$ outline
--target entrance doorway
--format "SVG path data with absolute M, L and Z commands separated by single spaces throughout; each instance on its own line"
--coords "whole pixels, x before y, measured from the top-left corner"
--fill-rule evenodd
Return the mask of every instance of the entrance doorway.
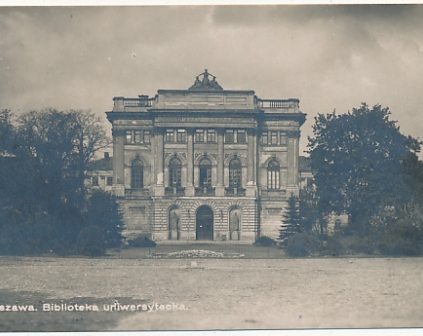
M 197 211 L 196 218 L 196 240 L 213 240 L 213 212 L 211 208 L 208 206 L 204 205 L 200 207 L 199 207 Z

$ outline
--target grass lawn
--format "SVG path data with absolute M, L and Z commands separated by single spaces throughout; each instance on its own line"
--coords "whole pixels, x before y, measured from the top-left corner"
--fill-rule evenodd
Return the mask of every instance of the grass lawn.
M 244 258 L 202 259 L 163 259 L 149 258 L 148 249 L 127 249 L 104 258 L 4 257 L 0 257 L 0 331 L 160 330 L 322 328 L 423 327 L 423 277 L 422 258 L 347 258 L 295 259 L 272 258 L 258 259 L 260 254 L 267 256 L 267 248 L 263 248 L 250 259 L 246 248 Z M 43 307 L 68 307 L 75 306 L 98 306 L 98 311 L 62 311 L 43 311 Z M 1 306 L 21 306 L 32 305 L 37 312 L 13 312 L 1 311 Z M 210 245 L 206 248 L 196 244 L 195 248 L 230 253 L 240 247 Z M 176 251 L 182 247 L 167 245 L 156 247 L 155 253 L 167 253 Z M 113 309 L 112 306 L 128 307 L 129 311 Z M 271 249 L 268 255 L 280 253 L 278 249 Z

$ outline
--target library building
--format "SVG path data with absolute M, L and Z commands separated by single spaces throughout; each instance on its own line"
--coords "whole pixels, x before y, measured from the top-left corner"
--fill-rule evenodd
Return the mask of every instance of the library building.
M 299 99 L 264 99 L 257 97 L 253 90 L 225 90 L 218 83 L 215 77 L 205 69 L 188 89 L 159 89 L 154 97 L 140 95 L 135 98 L 115 97 L 112 111 L 106 112 L 107 118 L 112 125 L 113 143 L 113 173 L 109 180 L 112 192 L 117 196 L 122 208 L 125 226 L 124 235 L 129 239 L 144 236 L 156 241 L 190 242 L 194 241 L 239 242 L 249 243 L 264 235 L 277 239 L 287 198 L 292 194 L 298 194 L 300 184 L 299 167 L 299 147 L 300 127 L 304 123 L 306 115 L 299 111 Z

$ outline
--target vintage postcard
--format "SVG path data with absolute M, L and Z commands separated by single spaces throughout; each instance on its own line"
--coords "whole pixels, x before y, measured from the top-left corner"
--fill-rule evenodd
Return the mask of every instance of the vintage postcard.
M 409 328 L 410 334 L 423 326 L 423 163 L 420 151 L 423 128 L 422 98 L 423 58 L 423 6 L 415 5 L 290 5 L 196 6 L 0 7 L 0 332 L 10 332 L 267 330 L 302 332 L 356 328 Z

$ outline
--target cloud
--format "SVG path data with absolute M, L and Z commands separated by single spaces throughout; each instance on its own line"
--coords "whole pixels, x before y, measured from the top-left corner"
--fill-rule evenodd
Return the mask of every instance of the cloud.
M 300 98 L 302 110 L 310 115 L 303 129 L 302 148 L 305 148 L 306 136 L 310 135 L 313 115 L 330 112 L 335 108 L 341 113 L 358 106 L 364 101 L 371 105 L 378 103 L 390 107 L 404 133 L 419 136 L 423 131 L 423 115 L 420 111 L 423 101 L 420 93 L 423 75 L 423 37 L 422 6 L 338 6 L 231 6 L 115 7 L 70 7 L 0 8 L 0 107 L 23 111 L 49 106 L 61 109 L 90 108 L 105 120 L 104 112 L 111 109 L 114 96 L 135 97 L 140 94 L 154 95 L 158 89 L 185 89 L 192 85 L 194 78 L 206 68 L 213 74 L 224 89 L 253 89 L 260 98 Z

